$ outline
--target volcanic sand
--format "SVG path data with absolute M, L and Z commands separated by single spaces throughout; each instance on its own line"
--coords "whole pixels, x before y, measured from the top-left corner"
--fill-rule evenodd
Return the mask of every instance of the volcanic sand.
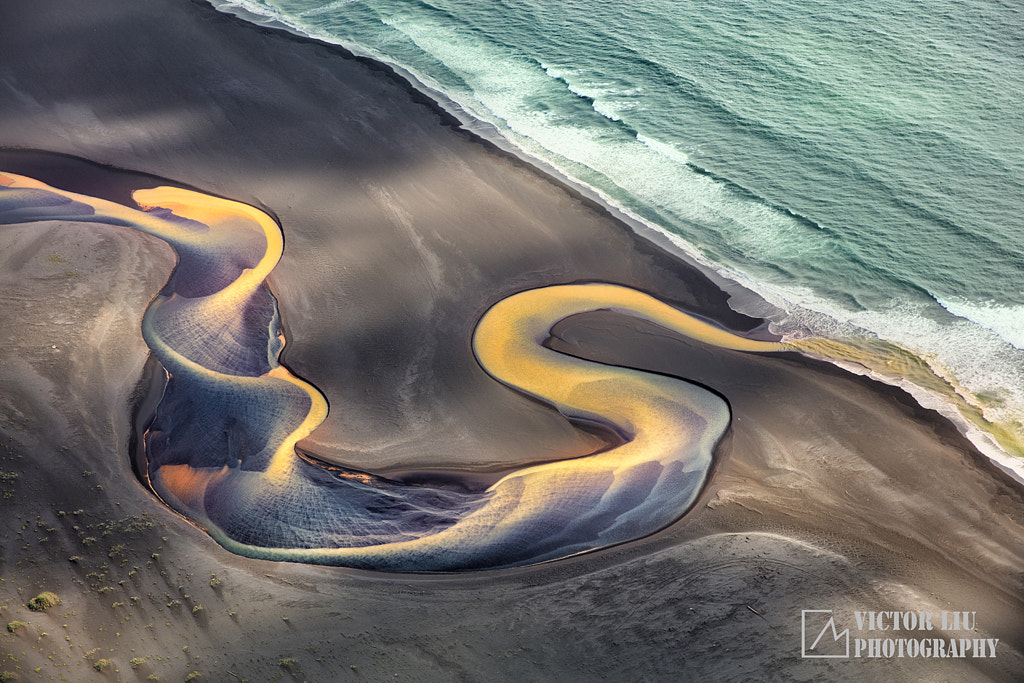
M 758 355 L 713 348 L 604 311 L 557 324 L 550 346 L 586 358 L 680 376 L 711 388 L 729 400 L 733 418 L 711 479 L 692 512 L 666 530 L 638 542 L 539 566 L 455 576 L 390 574 L 257 561 L 232 555 L 153 499 L 131 472 L 132 411 L 148 388 L 140 315 L 174 267 L 173 252 L 156 240 L 120 229 L 56 222 L 0 229 L 0 321 L 8 333 L 0 367 L 0 502 L 6 522 L 0 562 L 0 603 L 5 620 L 28 624 L 0 637 L 4 671 L 45 679 L 178 678 L 199 670 L 208 680 L 290 678 L 298 680 L 656 680 L 707 678 L 722 680 L 1019 680 L 1024 667 L 1024 504 L 1020 487 L 1001 474 L 944 420 L 899 391 L 795 355 Z M 600 434 L 579 432 L 553 411 L 495 382 L 474 362 L 470 341 L 475 323 L 492 304 L 519 290 L 553 284 L 598 280 L 632 286 L 733 330 L 765 336 L 759 322 L 732 312 L 720 287 L 580 194 L 460 129 L 455 121 L 386 68 L 318 43 L 245 24 L 196 3 L 106 1 L 88 4 L 8 2 L 0 10 L 0 167 L 71 190 L 126 201 L 130 189 L 174 182 L 252 204 L 278 218 L 285 233 L 285 255 L 270 279 L 289 339 L 284 361 L 323 392 L 332 406 L 328 421 L 299 447 L 325 460 L 382 473 L 440 467 L 469 468 L 485 478 L 514 465 L 586 453 L 604 444 Z M 800 619 L 806 609 L 976 611 L 978 637 L 1000 638 L 995 659 L 801 659 Z M 43 589 L 56 592 L 62 602 L 44 613 L 27 610 L 26 602 Z

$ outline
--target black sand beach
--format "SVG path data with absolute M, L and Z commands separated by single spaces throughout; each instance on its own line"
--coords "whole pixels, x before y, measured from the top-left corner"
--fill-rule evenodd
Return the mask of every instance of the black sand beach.
M 1 669 L 23 680 L 181 680 L 196 671 L 206 680 L 901 680 L 1024 680 L 1024 489 L 997 470 L 944 420 L 900 391 L 793 354 L 755 355 L 713 348 L 613 313 L 588 314 L 557 325 L 550 346 L 581 357 L 683 377 L 711 388 L 728 399 L 733 416 L 709 484 L 694 509 L 675 525 L 641 541 L 534 567 L 459 575 L 395 575 L 251 560 L 232 555 L 154 499 L 131 472 L 132 411 L 146 392 L 141 313 L 172 272 L 175 254 L 160 241 L 124 230 L 55 222 L 0 228 L 0 320 L 8 333 L 0 362 L 0 503 L 5 521 L 0 567 L 3 624 L 26 623 L 0 636 Z M 332 407 L 328 421 L 299 447 L 318 458 L 379 474 L 442 467 L 485 473 L 528 462 L 586 454 L 602 444 L 549 409 L 494 382 L 475 362 L 470 341 L 475 324 L 490 305 L 517 291 L 551 284 L 600 281 L 632 286 L 733 330 L 764 335 L 759 322 L 730 311 L 725 293 L 693 267 L 661 250 L 591 201 L 458 127 L 457 121 L 382 66 L 338 49 L 236 21 L 198 2 L 104 0 L 84 6 L 68 2 L 7 2 L 0 9 L 0 169 L 124 202 L 133 188 L 175 183 L 258 206 L 282 223 L 285 255 L 270 279 L 289 339 L 283 361 L 324 393 Z M 831 609 L 855 637 L 892 637 L 857 632 L 853 611 L 972 612 L 971 636 L 952 629 L 941 637 L 998 639 L 993 658 L 802 658 L 801 611 Z M 28 610 L 27 601 L 47 589 L 62 600 L 44 613 Z

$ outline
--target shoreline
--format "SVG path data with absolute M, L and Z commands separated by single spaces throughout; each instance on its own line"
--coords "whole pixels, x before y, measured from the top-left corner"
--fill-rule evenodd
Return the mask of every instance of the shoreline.
M 699 271 L 730 297 L 754 296 L 759 302 L 767 304 L 760 296 L 737 281 L 730 279 L 683 247 L 671 234 L 620 206 L 595 188 L 572 178 L 550 164 L 515 145 L 490 124 L 475 118 L 457 103 L 442 92 L 427 85 L 413 73 L 382 57 L 356 51 L 353 46 L 333 42 L 307 33 L 269 17 L 266 23 L 259 21 L 260 16 L 238 6 L 231 8 L 214 0 L 192 0 L 246 26 L 281 34 L 293 40 L 307 41 L 338 52 L 341 57 L 362 63 L 384 74 L 409 93 L 415 102 L 425 105 L 439 116 L 442 123 L 474 143 L 485 146 L 492 153 L 533 172 L 576 197 L 589 207 L 619 223 L 639 239 L 666 253 L 687 266 Z M 758 322 L 752 328 L 726 327 L 732 331 L 753 334 L 764 328 L 757 339 L 776 340 L 782 338 L 767 331 L 768 320 L 743 313 L 729 306 L 729 313 Z
M 475 118 L 456 102 L 402 66 L 377 55 L 306 32 L 275 17 L 259 15 L 249 7 L 220 0 L 193 0 L 209 6 L 216 12 L 257 28 L 281 33 L 292 39 L 308 40 L 380 70 L 409 92 L 416 101 L 424 103 L 439 115 L 443 123 L 477 143 L 490 146 L 493 151 L 529 168 L 565 188 L 621 224 L 634 235 L 702 273 L 730 298 L 727 305 L 733 313 L 761 322 L 751 328 L 727 328 L 755 339 L 776 340 L 787 338 L 769 331 L 770 319 L 742 312 L 752 306 L 757 309 L 775 309 L 762 295 L 722 272 L 722 267 L 703 259 L 680 238 L 624 208 L 595 188 L 572 178 L 542 159 L 535 157 L 506 138 L 493 125 Z M 1003 448 L 989 431 L 965 417 L 950 398 L 897 375 L 889 375 L 859 363 L 805 353 L 807 357 L 829 363 L 843 370 L 907 392 L 923 407 L 934 411 L 954 425 L 958 432 L 1016 484 L 1024 488 L 1024 457 L 1014 455 Z

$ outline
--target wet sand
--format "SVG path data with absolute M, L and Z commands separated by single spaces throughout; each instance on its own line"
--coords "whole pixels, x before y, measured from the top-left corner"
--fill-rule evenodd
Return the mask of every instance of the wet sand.
M 460 576 L 387 575 L 233 557 L 154 499 L 131 474 L 131 416 L 148 351 L 138 330 L 142 312 L 172 271 L 174 254 L 161 242 L 122 230 L 58 222 L 0 229 L 0 321 L 10 333 L 0 360 L 1 504 L 6 524 L 0 567 L 3 621 L 28 624 L 0 637 L 4 671 L 46 679 L 179 678 L 198 670 L 209 680 L 286 676 L 300 680 L 589 680 L 601 675 L 614 680 L 1021 680 L 1024 654 L 1024 495 L 948 424 L 900 391 L 797 356 L 754 355 L 712 348 L 608 312 L 581 316 L 556 327 L 551 346 L 591 359 L 680 376 L 710 387 L 728 400 L 734 416 L 709 484 L 691 513 L 667 530 L 635 543 L 540 566 Z M 10 2 L 0 9 L 0 167 L 70 189 L 125 200 L 129 189 L 170 181 L 259 206 L 279 220 L 285 233 L 285 257 L 270 278 L 288 336 L 286 365 L 325 393 L 332 409 L 327 422 L 299 447 L 321 459 L 375 472 L 441 467 L 488 470 L 589 452 L 601 444 L 547 408 L 491 380 L 472 357 L 471 330 L 490 305 L 523 288 L 600 280 L 635 287 L 738 332 L 757 328 L 760 322 L 732 313 L 720 288 L 566 187 L 457 128 L 455 121 L 383 67 L 323 45 L 240 23 L 199 3 L 109 1 L 89 4 Z M 995 659 L 801 659 L 801 610 L 832 609 L 849 622 L 853 610 L 976 611 L 977 637 L 999 638 Z M 44 588 L 60 595 L 63 603 L 45 613 L 30 612 L 24 603 Z M 123 173 L 64 157 L 23 153 L 26 148 L 58 153 L 133 172 Z

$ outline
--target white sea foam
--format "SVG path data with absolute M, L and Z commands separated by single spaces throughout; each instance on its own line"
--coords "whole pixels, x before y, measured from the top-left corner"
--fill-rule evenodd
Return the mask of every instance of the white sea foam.
M 990 300 L 982 302 L 972 302 L 963 298 L 944 298 L 936 297 L 937 301 L 948 311 L 954 315 L 963 318 L 994 332 L 1005 341 L 1018 349 L 1024 349 L 1024 306 L 1013 306 L 1003 305 Z
M 996 425 L 1012 425 L 1019 422 L 1024 413 L 1024 352 L 993 331 L 964 318 L 944 317 L 928 303 L 894 300 L 876 310 L 851 311 L 808 290 L 792 290 L 754 281 L 740 275 L 737 279 L 773 305 L 769 307 L 749 307 L 743 312 L 771 319 L 773 329 L 790 338 L 816 336 L 833 339 L 877 338 L 889 342 L 922 360 L 936 377 L 940 378 L 968 404 L 979 410 L 986 420 Z M 943 394 L 899 374 L 882 372 L 834 358 L 825 358 L 845 368 L 905 389 L 923 406 L 935 410 L 952 421 L 980 450 L 1024 482 L 1024 459 L 1007 454 L 990 435 L 961 413 L 952 394 Z
M 336 0 L 320 7 L 304 11 L 298 15 L 303 18 L 309 18 L 327 15 L 334 13 L 348 6 L 361 1 L 362 0 Z
M 228 0 L 221 2 L 210 2 L 218 10 L 238 16 L 247 21 L 261 25 L 275 25 L 296 31 L 300 31 L 301 27 L 296 23 L 285 13 L 273 6 L 258 0 Z
M 543 70 L 552 78 L 563 83 L 568 90 L 579 97 L 589 100 L 594 111 L 613 122 L 621 122 L 623 114 L 629 111 L 633 107 L 629 103 L 623 102 L 623 98 L 635 97 L 639 92 L 634 88 L 624 89 L 618 84 L 603 80 L 590 78 L 580 70 L 566 67 L 542 64 Z

